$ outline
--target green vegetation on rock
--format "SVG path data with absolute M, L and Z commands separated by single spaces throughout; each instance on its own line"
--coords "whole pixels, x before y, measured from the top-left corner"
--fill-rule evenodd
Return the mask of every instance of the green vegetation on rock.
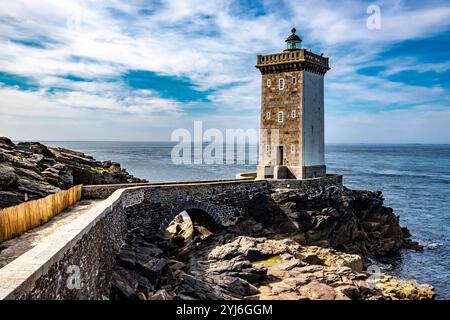
M 252 262 L 253 265 L 270 264 L 274 264 L 278 262 L 281 258 L 281 255 L 276 255 L 264 260 L 260 260 L 258 261 Z
M 106 172 L 109 173 L 112 171 L 111 169 L 107 168 L 107 169 L 100 167 L 91 167 L 90 170 L 93 173 L 101 174 Z

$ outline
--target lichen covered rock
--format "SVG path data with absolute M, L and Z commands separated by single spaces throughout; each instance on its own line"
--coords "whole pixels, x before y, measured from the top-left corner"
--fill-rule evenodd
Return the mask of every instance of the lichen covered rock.
M 37 142 L 23 142 L 15 144 L 8 138 L 0 137 L 0 208 L 19 204 L 24 201 L 40 198 L 71 187 L 78 184 L 103 184 L 137 182 L 146 182 L 144 180 L 133 177 L 125 169 L 121 169 L 119 164 L 109 161 L 99 161 L 83 153 L 60 148 L 49 147 Z
M 138 236 L 130 236 L 118 256 L 118 264 L 115 268 L 112 285 L 113 298 L 139 299 L 224 300 L 246 299 L 293 300 L 306 299 L 310 300 L 409 299 L 434 299 L 433 289 L 410 282 L 404 282 L 389 276 L 383 276 L 374 285 L 371 274 L 363 272 L 363 261 L 360 255 L 340 252 L 333 249 L 302 245 L 291 239 L 272 239 L 264 237 L 252 237 L 221 232 L 212 235 L 198 243 L 189 242 L 190 254 L 187 256 L 186 247 L 181 246 L 160 241 L 158 245 L 165 249 L 156 250 L 154 243 L 148 243 Z M 140 265 L 156 265 L 160 266 L 151 275 Z M 190 238 L 199 239 L 194 232 L 189 234 Z M 177 230 L 178 235 L 183 231 Z
M 428 285 L 421 285 L 416 283 L 412 281 L 405 281 L 395 278 L 391 276 L 384 275 L 378 282 L 378 287 L 381 292 L 383 296 L 393 300 L 427 300 L 434 299 L 435 295 L 434 288 Z

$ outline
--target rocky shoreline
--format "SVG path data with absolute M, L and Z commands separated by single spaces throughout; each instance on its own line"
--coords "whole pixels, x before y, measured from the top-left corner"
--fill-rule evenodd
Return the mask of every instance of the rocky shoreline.
M 433 299 L 435 295 L 433 287 L 399 279 L 381 273 L 368 259 L 396 257 L 402 248 L 421 250 L 420 246 L 411 240 L 408 230 L 400 227 L 398 218 L 390 208 L 384 207 L 381 192 L 375 192 L 351 190 L 341 186 L 330 186 L 323 189 L 299 190 L 276 190 L 268 196 L 263 194 L 254 198 L 252 209 L 247 217 L 240 219 L 234 226 L 212 229 L 210 221 L 199 221 L 195 216 L 179 215 L 168 227 L 165 240 L 148 236 L 145 229 L 137 229 L 130 233 L 118 254 L 111 284 L 111 299 L 176 300 L 294 299 L 359 300 Z
M 0 209 L 19 204 L 27 200 L 37 199 L 69 188 L 78 184 L 106 184 L 123 183 L 146 182 L 146 180 L 140 179 L 131 175 L 117 163 L 109 161 L 98 161 L 86 154 L 62 148 L 48 147 L 38 142 L 21 142 L 16 144 L 6 137 L 0 137 Z
M 210 300 L 321 299 L 325 300 L 434 299 L 434 288 L 383 274 L 374 261 L 396 260 L 401 249 L 422 250 L 421 246 L 412 240 L 408 229 L 400 226 L 399 218 L 392 209 L 384 206 L 382 193 L 349 189 L 340 185 L 329 185 L 325 187 L 304 186 L 298 189 L 278 189 L 259 193 L 250 200 L 247 213 L 233 225 L 226 227 L 217 226 L 205 213 L 186 212 L 177 216 L 168 227 L 165 239 L 151 237 L 143 226 L 129 233 L 117 255 L 110 285 L 110 299 L 171 300 Z M 48 147 L 38 142 L 14 143 L 7 138 L 0 138 L 0 208 L 11 206 L 28 200 L 40 198 L 78 184 L 102 184 L 146 182 L 131 175 L 117 163 L 97 160 L 85 154 L 61 148 Z

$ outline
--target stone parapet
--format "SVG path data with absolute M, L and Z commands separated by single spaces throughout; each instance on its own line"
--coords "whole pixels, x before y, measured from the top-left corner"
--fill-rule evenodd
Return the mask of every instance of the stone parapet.
M 175 181 L 161 182 L 139 183 L 110 184 L 104 185 L 87 185 L 83 186 L 82 199 L 105 199 L 109 197 L 113 192 L 119 189 L 144 186 L 152 187 L 163 186 L 173 186 L 189 184 L 203 184 L 218 183 L 235 182 L 236 179 L 217 179 L 215 180 L 209 180 L 187 181 Z M 250 176 L 245 178 L 244 176 L 237 179 L 242 180 L 254 180 L 254 178 Z
M 30 250 L 0 269 L 0 300 L 7 299 L 30 299 L 34 300 L 49 299 L 102 299 L 109 291 L 109 285 L 116 252 L 120 247 L 127 232 L 126 217 L 122 203 L 122 194 L 126 190 L 119 190 L 113 195 L 71 222 L 58 229 Z
M 263 74 L 273 72 L 281 72 L 292 71 L 305 70 L 324 75 L 329 69 L 329 58 L 321 56 L 305 50 L 306 49 L 298 49 L 300 50 L 287 51 L 280 53 L 264 55 L 257 55 L 257 63 L 255 67 L 259 69 Z

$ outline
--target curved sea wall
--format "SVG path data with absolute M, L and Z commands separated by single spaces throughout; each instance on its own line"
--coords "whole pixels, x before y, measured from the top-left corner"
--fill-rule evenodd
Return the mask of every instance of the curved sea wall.
M 114 262 L 114 255 L 120 247 L 127 232 L 126 217 L 122 201 L 122 195 L 126 190 L 118 190 L 115 194 L 70 223 L 62 227 L 42 241 L 37 245 L 7 265 L 0 270 L 0 299 L 101 299 L 109 290 L 109 279 Z
M 300 231 L 310 235 L 316 242 L 329 239 L 321 238 L 320 234 L 333 235 L 333 228 L 340 228 L 350 223 L 354 231 L 361 231 L 360 236 L 368 235 L 364 227 L 387 229 L 384 235 L 378 231 L 377 235 L 387 237 L 386 243 L 394 243 L 391 250 L 397 250 L 406 240 L 391 210 L 383 210 L 381 196 L 370 193 L 364 194 L 365 202 L 346 199 L 339 200 L 340 192 L 347 194 L 346 188 L 342 186 L 342 177 L 336 175 L 320 179 L 298 180 L 218 181 L 144 185 L 121 189 L 128 185 L 89 186 L 84 189 L 85 198 L 96 198 L 111 194 L 108 198 L 78 218 L 58 230 L 36 246 L 0 270 L 0 299 L 101 299 L 109 296 L 112 269 L 115 263 L 116 256 L 128 235 L 139 230 L 146 239 L 160 237 L 164 229 L 175 216 L 185 209 L 193 209 L 208 213 L 216 222 L 225 227 L 247 218 L 258 220 L 262 224 L 269 223 L 280 228 L 277 232 L 288 226 L 294 232 Z M 377 217 L 377 225 L 360 223 L 361 213 L 366 217 Z M 303 231 L 302 218 L 309 221 L 309 229 Z M 268 208 L 255 208 L 256 203 L 265 203 Z M 340 207 L 334 211 L 328 208 L 335 207 L 338 202 Z M 339 245 L 346 245 L 343 240 L 339 238 Z M 316 211 L 312 210 L 314 205 L 318 206 Z M 312 202 L 307 207 L 304 202 Z M 359 194 L 351 194 L 355 198 Z

